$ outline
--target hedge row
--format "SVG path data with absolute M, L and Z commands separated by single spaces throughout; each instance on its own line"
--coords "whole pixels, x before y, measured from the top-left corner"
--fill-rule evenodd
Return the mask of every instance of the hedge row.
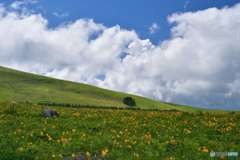
M 79 104 L 65 103 L 49 102 L 39 102 L 38 105 L 53 106 L 67 107 L 76 108 L 87 108 L 102 109 L 127 109 L 138 110 L 141 108 L 136 108 L 121 106 L 123 107 L 115 106 L 105 106 L 97 105 L 83 104 Z
M 79 104 L 63 103 L 51 102 L 47 101 L 49 102 L 39 102 L 38 105 L 47 106 L 54 106 L 63 107 L 80 108 L 97 109 L 103 109 L 120 110 L 131 110 L 148 111 L 161 111 L 161 112 L 163 111 L 174 112 L 179 110 L 168 110 L 152 109 L 145 109 L 137 107 L 131 107 L 121 106 L 123 107 L 115 106 L 107 106 L 93 105 L 83 104 Z

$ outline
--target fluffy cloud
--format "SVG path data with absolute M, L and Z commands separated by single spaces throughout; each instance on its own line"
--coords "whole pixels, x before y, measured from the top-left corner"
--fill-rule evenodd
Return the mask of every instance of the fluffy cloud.
M 149 32 L 150 34 L 154 34 L 158 29 L 159 31 L 159 27 L 158 24 L 154 22 L 149 28 Z
M 58 18 L 65 18 L 69 16 L 70 15 L 66 12 L 62 13 L 58 12 L 53 12 L 53 15 Z
M 27 6 L 38 3 L 38 0 L 16 0 L 18 1 L 13 1 L 15 2 L 11 3 L 9 8 L 10 8 L 16 11 L 24 12 L 26 14 L 33 12 L 34 11 L 30 11 L 27 7 Z
M 190 4 L 190 1 L 188 0 L 186 0 L 183 7 L 185 11 L 187 9 Z
M 201 106 L 217 107 L 224 107 L 240 109 L 240 72 L 240 44 L 240 4 L 229 8 L 220 9 L 212 8 L 203 11 L 174 14 L 168 18 L 169 22 L 173 24 L 171 38 L 158 45 L 154 45 L 148 40 L 141 40 L 135 32 L 123 29 L 119 26 L 115 26 L 108 28 L 101 24 L 97 24 L 93 20 L 81 19 L 73 23 L 60 26 L 57 28 L 48 28 L 46 19 L 39 14 L 30 14 L 11 12 L 6 11 L 5 7 L 0 7 L 0 39 L 2 40 L 0 44 L 0 65 L 8 66 L 30 72 L 38 73 L 49 76 L 87 83 L 107 88 L 133 93 L 171 102 Z

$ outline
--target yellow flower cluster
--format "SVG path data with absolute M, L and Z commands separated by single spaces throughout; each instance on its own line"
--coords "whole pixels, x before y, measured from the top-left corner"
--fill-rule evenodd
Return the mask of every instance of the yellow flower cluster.
M 68 142 L 68 139 L 66 138 L 62 135 L 63 136 L 59 136 L 61 137 L 56 141 L 59 143 L 63 143 L 64 144 Z

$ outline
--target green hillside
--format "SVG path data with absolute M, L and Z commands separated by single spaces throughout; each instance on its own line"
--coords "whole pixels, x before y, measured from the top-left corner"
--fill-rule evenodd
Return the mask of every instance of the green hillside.
M 163 103 L 146 98 L 98 88 L 89 85 L 54 79 L 0 67 L 0 160 L 7 160 L 103 160 L 162 160 L 218 159 L 220 157 L 210 157 L 211 151 L 220 152 L 238 152 L 240 147 L 240 139 L 238 135 L 240 128 L 240 112 L 224 112 L 220 111 L 216 112 L 186 112 L 189 111 L 199 111 L 199 109 L 171 104 Z M 59 116 L 46 118 L 42 116 L 43 105 L 36 104 L 41 101 L 49 101 L 58 103 L 87 105 L 89 107 L 73 108 L 54 106 L 49 106 L 49 108 L 57 112 Z M 118 110 L 112 107 L 124 106 L 121 100 L 128 95 L 136 99 L 137 107 L 150 110 L 132 110 L 128 109 Z M 225 157 L 219 159 L 237 159 L 237 157 Z
M 42 101 L 47 101 L 59 103 L 66 103 L 86 105 L 101 106 L 114 106 L 119 107 L 124 106 L 122 99 L 127 96 L 133 97 L 136 101 L 137 107 L 147 109 L 167 109 L 190 110 L 196 110 L 190 107 L 180 106 L 165 103 L 138 96 L 125 94 L 125 93 L 116 92 L 84 84 L 67 81 L 59 80 L 52 78 L 37 75 L 23 72 L 3 67 L 0 67 L 0 102 L 13 101 L 19 102 L 28 101 L 35 103 Z

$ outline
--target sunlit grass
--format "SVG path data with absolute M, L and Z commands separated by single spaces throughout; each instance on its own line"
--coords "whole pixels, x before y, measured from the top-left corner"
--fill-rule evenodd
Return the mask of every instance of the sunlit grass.
M 190 110 L 194 111 L 195 109 L 191 107 L 179 106 L 175 106 L 170 104 L 162 103 L 158 101 L 138 96 L 132 95 L 127 94 L 99 88 L 92 86 L 84 84 L 67 81 L 59 80 L 27 73 L 21 72 L 14 70 L 0 67 L 0 102 L 13 101 L 21 102 L 26 101 L 30 101 L 36 103 L 42 101 L 46 101 L 62 103 L 79 104 L 83 105 L 106 106 L 114 106 L 119 107 L 124 106 L 123 102 L 123 98 L 129 96 L 134 98 L 138 107 L 142 108 L 151 109 L 169 109 Z
M 96 157 L 100 159 L 140 159 L 144 160 L 165 159 L 209 159 L 209 151 L 239 151 L 240 147 L 240 139 L 239 135 L 240 125 L 240 113 L 229 112 L 223 113 L 193 112 L 192 113 L 176 111 L 175 112 L 165 111 L 160 112 L 146 111 L 114 110 L 92 109 L 80 109 L 57 107 L 50 107 L 60 112 L 60 117 L 56 118 L 44 118 L 40 116 L 42 110 L 41 106 L 29 104 L 6 104 L 0 108 L 0 159 L 6 160 L 17 159 L 62 159 L 65 157 L 73 158 L 81 154 L 89 158 Z

